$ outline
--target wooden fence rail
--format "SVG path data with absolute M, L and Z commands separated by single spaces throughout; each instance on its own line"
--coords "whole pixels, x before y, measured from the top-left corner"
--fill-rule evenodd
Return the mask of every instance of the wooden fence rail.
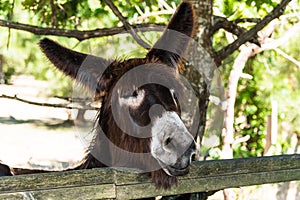
M 23 175 L 11 177 L 0 177 L 0 199 L 37 199 L 108 199 L 123 199 L 142 198 L 163 195 L 168 195 L 218 190 L 226 188 L 273 183 L 296 180 L 300 180 L 300 154 L 288 155 L 255 158 L 224 160 L 195 162 L 191 165 L 190 174 L 179 178 L 178 185 L 170 190 L 164 190 L 156 189 L 150 180 L 136 170 L 117 168 L 119 169 L 108 168 L 62 172 L 56 172 L 44 174 Z

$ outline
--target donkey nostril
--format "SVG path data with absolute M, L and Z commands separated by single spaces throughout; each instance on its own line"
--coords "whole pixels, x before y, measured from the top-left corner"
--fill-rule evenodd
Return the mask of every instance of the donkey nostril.
M 167 145 L 171 143 L 172 140 L 169 136 L 165 141 L 165 145 Z

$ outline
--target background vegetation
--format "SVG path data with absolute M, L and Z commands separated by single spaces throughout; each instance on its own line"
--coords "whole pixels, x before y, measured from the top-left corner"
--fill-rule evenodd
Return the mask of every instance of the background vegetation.
M 295 138 L 300 138 L 300 118 L 299 114 L 300 98 L 300 79 L 298 54 L 300 54 L 300 35 L 298 34 L 282 45 L 276 50 L 265 51 L 251 58 L 247 63 L 244 72 L 248 78 L 240 78 L 235 107 L 235 138 L 250 135 L 250 139 L 241 143 L 234 145 L 234 157 L 240 157 L 259 156 L 263 155 L 265 145 L 266 125 L 267 116 L 271 114 L 271 102 L 278 102 L 278 130 L 279 136 L 275 153 L 291 153 L 291 147 L 295 148 Z M 89 30 L 99 28 L 107 28 L 122 25 L 119 20 L 111 11 L 105 3 L 95 0 L 72 1 L 68 0 L 2 0 L 0 4 L 0 19 L 44 27 L 84 30 Z M 46 80 L 54 84 L 51 89 L 46 95 L 70 96 L 72 84 L 70 80 L 54 69 L 39 50 L 37 43 L 44 36 L 39 36 L 26 32 L 0 27 L 0 54 L 4 55 L 4 70 L 6 83 L 10 83 L 11 76 L 26 75 L 32 75 L 37 79 Z M 143 48 L 136 44 L 130 35 L 118 35 L 79 41 L 73 38 L 57 37 L 49 37 L 68 47 L 73 48 L 78 51 L 89 53 L 100 56 L 116 58 L 124 58 L 142 56 L 147 52 Z M 172 13 L 180 1 L 166 1 L 146 0 L 142 1 L 133 0 L 129 1 L 112 1 L 127 18 L 129 23 L 134 24 L 149 22 L 166 24 Z M 280 1 L 246 0 L 239 1 L 235 0 L 214 0 L 214 14 L 226 17 L 231 20 L 242 18 L 261 18 L 270 12 Z M 279 37 L 299 21 L 300 12 L 299 1 L 292 2 L 285 12 L 285 17 L 280 18 L 278 27 L 273 34 L 275 38 Z M 226 89 L 229 74 L 237 54 L 237 52 L 224 61 L 223 65 L 218 70 L 221 75 Z M 214 46 L 217 50 L 228 43 L 225 31 L 220 31 L 214 35 Z M 220 141 L 215 144 L 209 153 L 212 158 L 220 158 L 221 141 L 221 128 L 219 132 L 215 132 Z M 160 33 L 153 32 L 141 34 L 144 39 L 153 45 Z M 244 23 L 245 28 L 253 27 L 253 23 Z M 286 53 L 290 59 L 282 55 L 281 51 Z M 148 17 L 143 17 L 143 13 Z

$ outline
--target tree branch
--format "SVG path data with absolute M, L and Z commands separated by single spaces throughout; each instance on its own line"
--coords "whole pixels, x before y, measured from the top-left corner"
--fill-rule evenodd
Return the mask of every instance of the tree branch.
M 172 8 L 167 2 L 163 0 L 159 0 L 158 2 L 160 6 L 158 7 L 162 7 L 161 10 L 157 11 L 150 12 L 147 10 L 145 10 L 145 13 L 141 10 L 139 6 L 135 5 L 135 7 L 140 16 L 137 17 L 133 20 L 140 22 L 138 21 L 142 21 L 152 16 L 156 16 L 169 14 L 173 14 L 176 10 L 176 6 L 174 3 Z
M 10 21 L 2 20 L 0 18 L 0 26 L 5 27 L 11 28 L 24 31 L 30 32 L 37 35 L 52 35 L 57 36 L 72 37 L 77 39 L 81 41 L 92 38 L 108 36 L 114 35 L 122 33 L 126 33 L 126 29 L 124 26 L 122 27 L 105 28 L 101 29 L 87 30 L 83 31 L 53 28 L 46 28 L 30 25 Z M 135 28 L 142 32 L 153 31 L 163 31 L 165 26 L 166 25 L 149 23 L 147 24 L 139 24 L 132 27 Z
M 116 6 L 115 6 L 111 0 L 103 0 L 110 8 L 113 12 L 119 19 L 123 24 L 127 31 L 129 31 L 129 32 L 136 41 L 138 44 L 147 49 L 149 49 L 152 47 L 141 38 L 140 37 L 135 31 L 132 26 L 128 23 Z
M 280 49 L 276 47 L 276 48 L 273 49 L 282 56 L 296 65 L 297 65 L 298 68 L 300 68 L 300 61 L 299 61 L 292 56 L 289 55 Z
M 87 105 L 81 106 L 70 106 L 66 104 L 57 104 L 43 103 L 35 102 L 27 100 L 17 97 L 17 95 L 11 96 L 2 94 L 0 97 L 1 98 L 11 99 L 19 101 L 25 103 L 38 106 L 42 106 L 58 108 L 73 109 L 94 110 L 98 110 L 99 108 Z
M 256 23 L 260 21 L 260 20 L 256 18 L 254 19 L 243 19 L 232 21 L 227 20 L 227 18 L 219 16 L 214 16 L 214 24 L 210 29 L 210 33 L 208 34 L 212 35 L 217 31 L 222 28 L 227 31 L 239 37 L 239 36 L 247 31 L 246 29 L 237 25 L 237 23 L 245 22 L 249 22 Z M 257 34 L 256 34 L 251 38 L 250 42 L 260 46 L 260 44 L 257 38 L 258 38 Z
M 242 19 L 237 19 L 232 22 L 236 24 L 241 23 L 258 23 L 262 20 L 259 18 L 240 18 Z
M 266 25 L 274 19 L 279 17 L 284 11 L 286 7 L 291 0 L 282 0 L 280 4 L 279 4 L 274 8 L 272 12 L 267 15 L 259 22 L 252 28 L 248 31 L 243 33 L 239 36 L 237 40 L 225 47 L 216 53 L 214 57 L 216 65 L 220 67 L 221 62 L 227 57 L 240 47 L 241 45 L 250 40 L 256 35 L 258 31 L 262 30 Z
M 176 11 L 174 10 L 162 10 L 154 12 L 151 12 L 143 13 L 137 5 L 136 8 L 140 15 L 141 16 L 137 17 L 135 21 L 139 22 L 144 20 L 152 16 L 156 16 L 163 15 L 172 14 Z

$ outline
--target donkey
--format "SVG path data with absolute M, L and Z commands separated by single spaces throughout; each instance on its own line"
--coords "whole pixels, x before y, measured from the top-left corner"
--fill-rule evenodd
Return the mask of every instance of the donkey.
M 149 51 L 144 58 L 135 58 L 122 61 L 118 60 L 110 60 L 77 52 L 64 47 L 49 39 L 42 39 L 39 44 L 42 51 L 53 64 L 66 75 L 74 79 L 94 93 L 94 98 L 101 97 L 102 104 L 93 129 L 95 136 L 84 157 L 77 167 L 66 170 L 87 169 L 101 167 L 128 167 L 144 169 L 157 187 L 169 188 L 177 183 L 177 177 L 188 173 L 191 160 L 196 151 L 195 135 L 188 130 L 181 118 L 182 104 L 186 99 L 184 81 L 179 78 L 179 71 L 183 69 L 184 57 L 188 49 L 194 33 L 195 23 L 194 11 L 191 4 L 183 2 L 177 9 L 161 37 Z M 0 175 L 12 175 L 47 172 L 48 171 L 15 168 L 9 167 L 4 164 L 0 164 Z

